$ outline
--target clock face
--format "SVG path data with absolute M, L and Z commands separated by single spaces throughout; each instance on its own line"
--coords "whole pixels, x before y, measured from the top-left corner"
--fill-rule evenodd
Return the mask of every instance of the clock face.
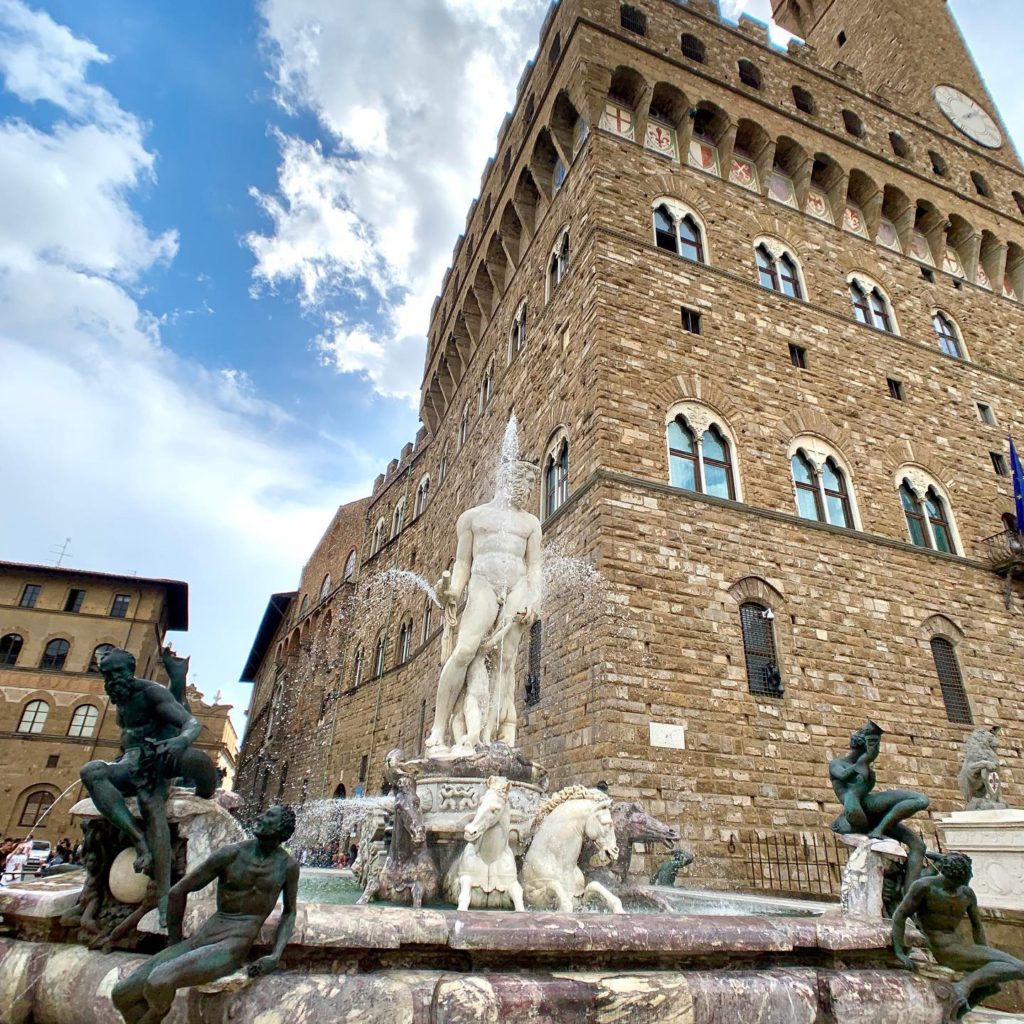
M 940 109 L 955 127 L 966 136 L 981 145 L 993 149 L 999 148 L 1003 141 L 1000 130 L 989 114 L 971 97 L 951 86 L 941 85 L 934 89 L 935 100 Z

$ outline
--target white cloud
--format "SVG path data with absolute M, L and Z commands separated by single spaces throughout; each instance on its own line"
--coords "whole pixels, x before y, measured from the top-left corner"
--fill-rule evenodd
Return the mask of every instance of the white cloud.
M 307 439 L 284 412 L 259 396 L 245 373 L 230 367 L 208 368 L 182 360 L 161 343 L 159 321 L 143 307 L 140 288 L 177 254 L 176 234 L 149 232 L 134 206 L 139 189 L 155 187 L 155 154 L 145 146 L 144 128 L 109 92 L 87 81 L 91 66 L 108 60 L 94 45 L 15 0 L 0 0 L 0 68 L 5 89 L 26 103 L 54 103 L 58 119 L 48 131 L 13 117 L 0 122 L 0 307 L 0 356 L 4 385 L 0 430 L 4 443 L 5 499 L 0 505 L 1 557 L 43 562 L 55 540 L 73 537 L 74 565 L 187 579 L 192 586 L 193 632 L 186 645 L 210 692 L 236 678 L 246 651 L 222 642 L 225 636 L 250 637 L 268 593 L 291 580 L 338 502 L 362 491 L 360 479 L 324 486 L 327 468 L 311 450 L 320 438 Z M 356 464 L 359 478 L 370 476 L 367 466 Z
M 416 402 L 429 312 L 487 158 L 493 155 L 497 129 L 511 105 L 526 56 L 534 51 L 547 0 L 409 0 L 398 20 L 391 4 L 364 5 L 351 0 L 264 0 L 262 7 L 280 101 L 287 108 L 312 110 L 332 141 L 330 150 L 292 135 L 280 135 L 282 155 L 276 196 L 256 195 L 272 224 L 271 232 L 246 239 L 256 256 L 255 277 L 270 286 L 293 283 L 307 309 L 325 322 L 317 344 L 325 359 L 340 372 L 364 374 L 380 394 Z M 338 312 L 342 305 L 370 308 L 370 313 Z

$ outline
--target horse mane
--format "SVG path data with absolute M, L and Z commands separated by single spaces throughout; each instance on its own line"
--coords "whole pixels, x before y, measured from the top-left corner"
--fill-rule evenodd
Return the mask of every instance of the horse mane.
M 530 829 L 530 836 L 535 835 L 546 817 L 554 810 L 563 804 L 572 800 L 590 800 L 599 805 L 611 806 L 611 799 L 602 791 L 579 785 L 562 788 L 540 805 L 535 813 Z

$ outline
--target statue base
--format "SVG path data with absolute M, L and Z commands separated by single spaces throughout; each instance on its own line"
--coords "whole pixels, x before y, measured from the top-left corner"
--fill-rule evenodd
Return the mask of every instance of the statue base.
M 907 854 L 902 844 L 892 839 L 873 839 L 866 835 L 839 835 L 838 840 L 853 848 L 843 872 L 841 886 L 841 903 L 844 913 L 849 916 L 879 921 L 885 919 L 885 879 L 887 867 L 894 861 L 906 860 Z
M 972 858 L 974 872 L 972 886 L 983 909 L 1024 911 L 1024 893 L 1019 882 L 1024 875 L 1024 809 L 956 811 L 938 822 L 945 848 L 966 854 Z
M 451 777 L 485 779 L 491 776 L 502 776 L 515 783 L 527 783 L 544 790 L 547 785 L 547 770 L 525 758 L 520 750 L 501 743 L 496 743 L 486 747 L 478 747 L 474 753 L 457 752 L 440 750 L 428 752 L 426 756 L 403 762 L 397 766 L 399 770 L 416 778 L 417 782 L 426 777 Z

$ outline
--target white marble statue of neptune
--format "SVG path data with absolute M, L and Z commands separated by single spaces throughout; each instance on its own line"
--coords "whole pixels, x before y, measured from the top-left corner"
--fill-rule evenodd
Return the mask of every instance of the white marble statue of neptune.
M 457 522 L 458 547 L 449 582 L 446 575 L 436 591 L 443 606 L 454 607 L 469 584 L 456 643 L 440 674 L 433 726 L 425 744 L 430 755 L 448 752 L 447 737 L 451 729 L 457 742 L 450 753 L 473 754 L 477 745 L 498 741 L 514 746 L 516 722 L 515 703 L 515 659 L 522 637 L 537 618 L 542 594 L 541 526 L 537 517 L 526 510 L 539 471 L 532 463 L 517 461 L 501 465 L 495 499 L 462 513 Z M 454 729 L 453 718 L 462 718 Z

